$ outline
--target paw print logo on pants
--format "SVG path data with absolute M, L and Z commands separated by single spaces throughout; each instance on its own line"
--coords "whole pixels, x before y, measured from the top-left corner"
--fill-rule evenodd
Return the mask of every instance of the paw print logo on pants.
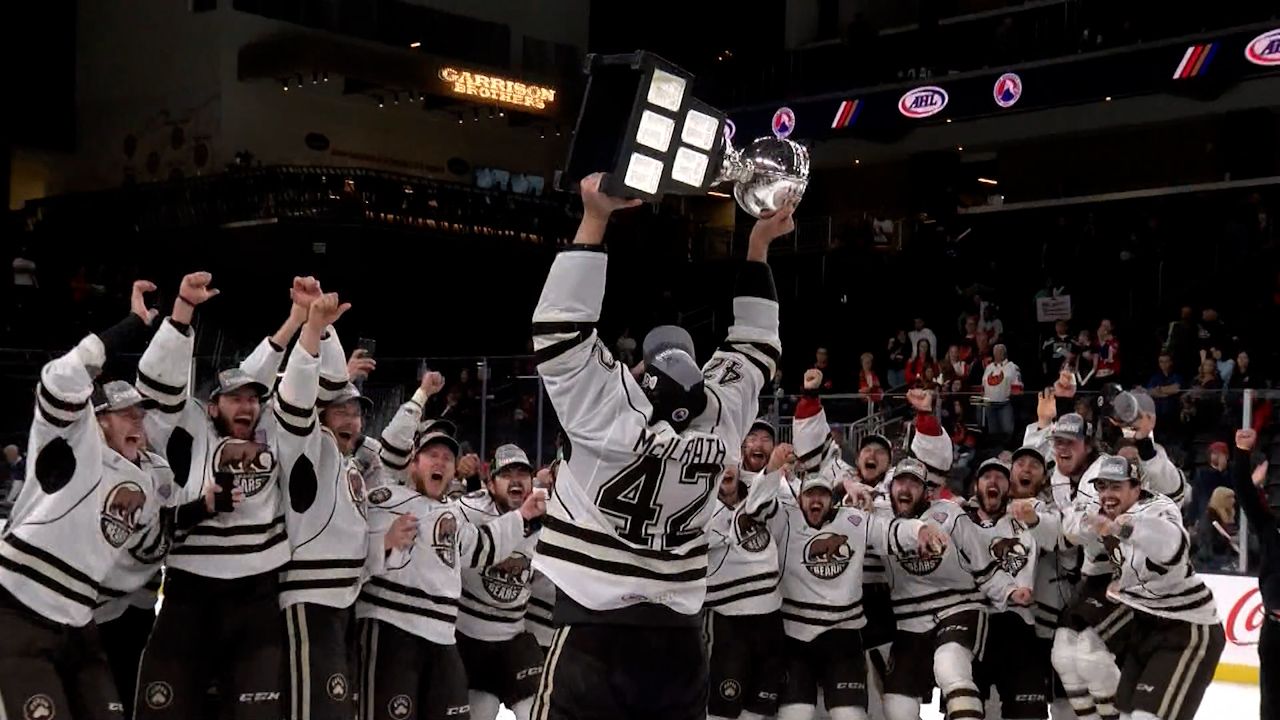
M 412 710 L 412 701 L 405 693 L 392 697 L 388 705 L 388 711 L 393 718 L 404 718 L 409 716 Z

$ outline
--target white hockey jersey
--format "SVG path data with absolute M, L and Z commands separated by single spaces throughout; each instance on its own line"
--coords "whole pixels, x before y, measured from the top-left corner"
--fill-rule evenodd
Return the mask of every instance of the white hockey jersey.
M 310 355 L 297 343 L 292 351 L 272 405 L 279 428 L 276 443 L 285 504 L 285 523 L 292 555 L 280 572 L 280 606 L 284 608 L 303 602 L 338 608 L 350 607 L 358 595 L 366 561 L 368 528 L 366 520 L 364 475 L 354 458 L 343 454 L 331 432 L 320 424 L 316 405 L 322 377 L 346 377 L 345 354 L 332 327 L 321 344 L 320 358 Z
M 977 507 L 970 502 L 963 506 L 977 536 L 987 548 L 987 553 L 1002 571 L 1013 579 L 1015 586 L 1034 589 L 1039 555 L 1039 549 L 1032 534 L 1024 526 L 1006 513 L 994 521 L 982 519 Z M 1032 607 L 1010 605 L 1003 611 L 1016 614 L 1029 625 L 1036 625 L 1036 615 Z
M 161 582 L 161 567 L 172 543 L 174 531 L 174 511 L 179 505 L 199 499 L 190 486 L 180 489 L 173 482 L 173 474 L 161 456 L 148 452 L 143 454 L 141 466 L 149 471 L 157 489 L 159 511 L 133 534 L 100 585 L 98 605 L 94 613 L 94 621 L 100 624 L 118 618 L 130 607 L 155 608 Z M 123 466 L 131 464 L 117 453 L 108 453 L 106 464 L 127 471 Z
M 231 472 L 246 498 L 233 511 L 220 513 L 177 535 L 166 566 L 210 578 L 233 579 L 276 570 L 290 559 L 274 444 L 276 424 L 269 409 L 264 404 L 255 442 L 244 443 L 220 437 L 203 406 L 192 399 L 189 386 L 194 336 L 190 328 L 180 329 L 169 319 L 164 320 L 139 362 L 137 388 L 154 406 L 145 419 L 148 445 L 168 460 L 178 486 L 201 488 L 213 483 L 215 470 Z M 273 346 L 268 337 L 241 364 L 240 368 L 266 387 L 272 387 L 284 350 Z
M 423 413 L 423 407 L 417 402 L 411 399 L 403 403 L 385 427 L 378 441 L 380 447 L 379 458 L 383 467 L 384 476 L 384 484 L 406 485 L 406 472 L 414 454 L 415 434 Z
M 783 475 L 779 473 L 758 474 L 751 478 L 747 496 L 734 507 L 729 507 L 717 496 L 710 526 L 709 572 L 705 607 L 723 615 L 761 615 L 778 610 L 781 605 L 778 544 L 770 529 L 770 523 L 779 511 L 778 495 Z
M 495 564 L 512 553 L 524 537 L 524 522 L 517 512 L 507 513 L 487 524 L 476 526 L 460 517 L 460 510 L 454 502 L 437 502 L 408 487 L 396 485 L 385 485 L 368 492 L 369 518 L 368 552 L 372 574 L 361 590 L 356 605 L 357 617 L 379 619 L 433 643 L 450 645 L 455 643 L 455 629 L 462 586 L 461 565 L 480 568 Z M 407 549 L 384 553 L 384 536 L 396 517 L 407 514 L 418 519 L 419 532 L 414 544 Z
M 811 641 L 829 629 L 858 629 L 867 625 L 862 606 L 863 588 L 863 563 L 871 547 L 882 557 L 894 553 L 909 553 L 914 558 L 917 547 L 917 537 L 923 522 L 913 519 L 900 519 L 847 506 L 834 508 L 831 520 L 820 528 L 810 527 L 801 508 L 789 502 L 780 502 L 781 511 L 771 525 L 776 535 L 786 546 L 781 558 L 782 573 L 781 588 L 784 632 L 790 637 L 803 641 Z
M 1079 550 L 1066 540 L 1061 531 L 1062 512 L 1053 500 L 1051 492 L 1046 489 L 1034 502 L 1038 521 L 1026 531 L 1036 543 L 1038 553 L 1035 571 L 1034 600 L 1034 617 L 1037 635 L 1042 638 L 1053 638 L 1062 610 L 1068 605 L 1073 593 L 1073 577 L 1079 565 Z
M 931 631 L 941 619 L 958 612 L 991 606 L 999 610 L 1005 609 L 1008 596 L 1016 586 L 1015 582 L 996 561 L 978 529 L 959 504 L 949 500 L 936 500 L 924 512 L 920 518 L 938 525 L 952 538 L 942 554 L 925 557 L 906 548 L 887 555 L 885 563 L 891 589 L 891 599 L 897 626 L 900 630 L 919 633 Z
M 727 465 L 738 463 L 741 442 L 757 413 L 759 392 L 773 372 L 780 353 L 777 301 L 767 264 L 746 262 L 738 280 L 742 291 L 734 300 L 735 324 L 704 370 L 708 407 L 680 434 L 664 421 L 650 426 L 651 405 L 629 370 L 615 359 L 595 331 L 603 297 L 607 258 L 603 252 L 572 249 L 556 257 L 534 314 L 534 339 L 538 368 L 558 417 L 570 441 L 544 521 L 534 565 L 575 602 L 591 610 L 604 611 L 651 603 L 692 618 L 702 607 L 706 590 L 708 539 L 707 531 L 718 479 Z
M 534 532 L 520 540 L 514 550 L 499 562 L 480 568 L 469 567 L 462 570 L 462 587 L 458 610 L 457 631 L 470 638 L 493 642 L 509 640 L 525 630 L 525 617 L 531 594 L 532 564 L 538 533 Z M 501 518 L 503 514 L 487 491 L 482 489 L 463 496 L 455 502 L 465 520 L 476 526 L 482 526 Z
M 27 607 L 54 623 L 81 628 L 90 622 L 102 596 L 102 585 L 127 548 L 158 521 L 165 499 L 176 491 L 162 461 L 144 453 L 137 466 L 107 447 L 90 402 L 94 383 L 89 368 L 102 368 L 107 355 L 100 337 L 90 334 L 69 352 L 43 366 L 36 390 L 35 411 L 28 444 L 26 479 L 0 540 L 0 585 Z
M 527 630 L 533 634 L 540 647 L 547 648 L 551 646 L 555 629 L 553 615 L 556 592 L 555 585 L 543 574 L 534 570 L 531 582 L 531 593 L 525 616 Z
M 1132 534 L 1126 540 L 1113 536 L 1100 539 L 1086 529 L 1086 551 L 1098 546 L 1115 567 L 1116 579 L 1107 590 L 1110 599 L 1151 615 L 1203 625 L 1219 624 L 1220 619 L 1212 591 L 1195 572 L 1190 559 L 1190 542 L 1177 505 L 1170 498 L 1144 490 L 1139 499 L 1126 514 L 1132 527 Z M 1095 501 L 1085 509 L 1086 513 L 1099 513 L 1099 506 Z

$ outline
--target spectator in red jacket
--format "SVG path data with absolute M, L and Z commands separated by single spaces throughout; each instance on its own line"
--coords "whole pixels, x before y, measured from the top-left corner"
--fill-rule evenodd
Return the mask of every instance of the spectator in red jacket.
M 883 390 L 879 377 L 874 368 L 874 357 L 872 353 L 867 352 L 862 354 L 860 359 L 861 365 L 859 376 L 858 392 L 866 395 L 871 402 L 879 403 L 883 396 Z
M 941 369 L 938 363 L 934 358 L 932 347 L 927 340 L 922 339 L 917 342 L 916 354 L 906 365 L 906 381 L 908 386 L 926 388 L 933 387 L 941 374 Z

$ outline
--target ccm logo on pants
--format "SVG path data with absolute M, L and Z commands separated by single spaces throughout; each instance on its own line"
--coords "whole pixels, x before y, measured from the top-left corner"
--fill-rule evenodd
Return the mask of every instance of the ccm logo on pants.
M 257 703 L 278 701 L 280 697 L 280 692 L 257 692 L 255 693 L 244 693 L 239 696 L 239 702 L 244 703 Z

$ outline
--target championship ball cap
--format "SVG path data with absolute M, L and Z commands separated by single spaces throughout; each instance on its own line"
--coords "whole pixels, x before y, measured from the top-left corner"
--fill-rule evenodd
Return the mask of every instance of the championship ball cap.
M 1007 479 L 1011 476 L 1010 466 L 1003 462 L 997 457 L 992 457 L 982 462 L 979 466 L 977 472 L 977 477 L 984 475 L 987 471 L 992 469 L 1000 471 Z
M 929 473 L 927 468 L 924 463 L 914 458 L 905 458 L 894 467 L 893 474 L 893 479 L 902 476 L 909 476 L 918 480 L 922 483 L 928 484 Z
M 766 432 L 775 443 L 777 439 L 777 435 L 776 428 L 767 420 L 763 418 L 757 418 L 751 425 L 747 434 L 759 430 Z
M 132 384 L 122 380 L 114 380 L 102 385 L 95 385 L 92 395 L 92 404 L 95 414 L 121 411 L 144 402 L 144 398 Z
M 643 343 L 643 357 L 646 369 L 658 371 L 678 384 L 686 390 L 691 389 L 703 380 L 701 368 L 697 365 L 694 344 L 690 335 L 685 329 L 674 325 L 657 326 L 645 336 Z
M 1125 457 L 1108 455 L 1100 458 L 1097 473 L 1093 482 L 1129 481 L 1137 479 L 1134 469 Z
M 422 419 L 418 425 L 416 433 L 419 437 L 431 431 L 442 432 L 453 437 L 458 436 L 458 429 L 456 424 L 450 420 L 443 418 Z
M 801 483 L 799 491 L 801 495 L 811 489 L 820 488 L 833 492 L 833 485 L 824 473 L 815 472 L 807 475 Z
M 892 444 L 886 436 L 878 433 L 872 433 L 863 437 L 859 444 L 859 451 L 870 445 L 880 445 L 888 451 L 892 452 Z
M 1047 466 L 1046 459 L 1039 449 L 1031 445 L 1024 445 L 1013 452 L 1010 460 L 1011 464 L 1016 461 L 1021 457 L 1028 456 L 1034 458 L 1043 466 Z
M 244 387 L 252 387 L 261 399 L 269 393 L 269 389 L 239 367 L 233 367 L 219 372 L 215 384 L 211 393 L 210 398 L 216 398 L 222 394 L 229 393 Z
M 460 446 L 456 439 L 452 436 L 443 432 L 437 431 L 429 431 L 419 437 L 415 450 L 415 455 L 433 444 L 441 444 L 449 448 L 453 453 L 456 458 L 460 453 Z
M 325 407 L 353 400 L 357 400 L 363 413 L 369 414 L 373 411 L 373 401 L 367 397 L 362 395 L 359 390 L 354 384 L 348 382 L 341 388 L 335 392 L 331 398 L 321 404 Z
M 1078 439 L 1083 440 L 1087 438 L 1086 424 L 1084 419 L 1081 415 L 1074 413 L 1069 413 L 1060 417 L 1054 425 L 1050 434 L 1050 438 Z
M 506 468 L 514 466 L 524 467 L 532 473 L 533 467 L 526 454 L 519 446 L 512 444 L 505 444 L 497 448 L 490 471 L 490 475 L 496 475 Z

